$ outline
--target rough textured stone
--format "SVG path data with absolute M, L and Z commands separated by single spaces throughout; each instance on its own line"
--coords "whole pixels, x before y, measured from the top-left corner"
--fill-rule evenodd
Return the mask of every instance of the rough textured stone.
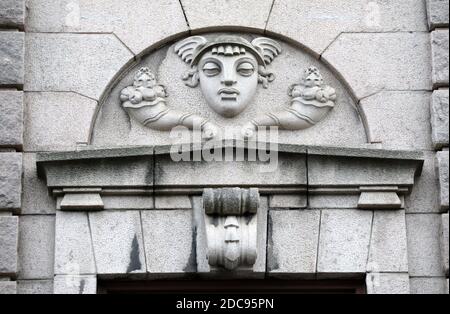
M 326 209 L 338 209 L 340 208 L 345 209 L 356 209 L 358 206 L 358 202 L 360 195 L 320 195 L 314 195 L 308 194 L 309 202 L 309 208 Z
M 320 215 L 320 210 L 296 211 L 290 211 L 282 210 L 280 211 L 270 211 L 269 225 L 268 268 L 270 275 L 281 275 L 286 274 L 299 275 L 297 274 L 310 275 L 315 274 L 316 270 L 319 233 Z
M 0 281 L 0 295 L 5 294 L 16 294 L 17 292 L 17 283 L 14 281 Z
M 208 28 L 213 30 L 219 27 L 228 26 L 241 29 L 244 28 L 252 28 L 262 32 L 264 30 L 269 17 L 273 1 L 271 0 L 260 0 L 256 1 L 246 0 L 233 0 L 229 1 L 213 0 L 202 1 L 194 0 L 181 0 L 190 28 L 194 31 L 198 29 Z
M 374 215 L 368 265 L 368 272 L 384 272 L 395 273 L 408 272 L 408 255 L 407 250 L 406 227 L 405 212 L 402 210 L 398 211 L 375 211 Z
M 97 106 L 97 102 L 93 100 L 74 93 L 26 93 L 25 100 L 25 110 L 26 114 L 25 125 L 24 144 L 26 151 L 53 150 L 75 150 L 77 142 L 88 142 L 90 127 Z
M 191 202 L 188 196 L 182 195 L 178 196 L 161 196 L 155 197 L 155 208 L 158 209 L 191 209 L 192 207 Z
M 431 39 L 432 61 L 432 79 L 434 88 L 436 88 L 449 85 L 449 29 L 445 30 L 436 30 L 431 33 Z
M 4 32 L 0 32 L 0 85 L 13 86 L 19 87 L 23 85 L 24 79 L 24 34 L 20 32 Z
M 444 270 L 448 278 L 449 272 L 449 213 L 442 215 L 442 222 L 440 239 L 441 251 L 442 260 L 444 268 Z
M 147 264 L 147 271 L 152 275 L 176 274 L 180 274 L 196 272 L 196 266 L 195 235 L 192 224 L 192 211 L 188 210 L 153 210 L 151 211 L 142 211 L 142 220 L 145 248 Z
M 18 217 L 8 216 L 0 216 L 0 275 L 15 275 L 17 272 L 17 265 L 18 229 Z
M 410 281 L 411 290 L 411 294 L 447 294 L 447 281 L 445 277 L 441 278 L 411 278 Z
M 373 213 L 368 211 L 346 210 L 323 210 L 321 221 L 318 258 L 318 273 L 332 274 L 347 273 L 365 273 L 368 258 L 370 237 Z
M 420 1 L 411 0 L 403 1 L 390 0 L 386 1 L 347 0 L 337 1 L 317 0 L 313 1 L 303 0 L 284 0 L 275 2 L 266 31 L 282 34 L 296 40 L 319 56 L 336 38 L 340 34 L 344 32 L 386 32 L 409 31 L 427 31 L 425 5 Z
M 146 273 L 146 267 L 140 215 L 139 211 L 102 211 L 104 212 L 89 213 L 89 218 L 91 229 L 97 273 L 101 275 L 114 275 L 119 274 L 142 273 Z
M 445 146 L 449 147 L 449 89 L 445 90 L 437 90 L 433 92 L 431 103 L 431 113 L 432 135 L 433 144 L 436 149 L 439 149 Z
M 366 277 L 366 285 L 368 294 L 410 294 L 410 281 L 408 273 L 369 273 Z
M 25 14 L 25 0 L 2 0 L 0 3 L 0 27 L 4 26 L 11 27 L 17 27 L 22 28 L 24 24 Z
M 3 209 L 13 210 L 21 208 L 21 201 L 22 185 L 21 181 L 22 171 L 22 155 L 18 153 L 1 153 L 0 156 L 0 211 Z
M 437 27 L 448 27 L 449 23 L 449 0 L 427 0 L 427 11 L 428 23 L 431 31 Z
M 90 32 L 105 33 L 114 32 L 136 55 L 148 48 L 152 48 L 163 40 L 187 32 L 188 28 L 182 9 L 178 0 L 151 1 L 145 0 L 125 0 L 121 1 L 111 0 L 96 1 L 84 0 L 28 0 L 29 13 L 27 19 L 27 30 L 35 32 L 60 32 L 83 33 Z
M 120 209 L 124 210 L 125 209 L 129 210 L 136 209 L 152 209 L 154 206 L 154 200 L 152 196 L 108 196 L 102 195 L 102 199 L 104 204 L 104 209 Z
M 430 64 L 431 52 L 428 33 L 392 33 L 354 34 L 343 34 L 323 53 L 322 60 L 333 67 L 345 79 L 352 90 L 356 98 L 360 99 L 384 90 L 431 90 L 431 68 Z
M 107 86 L 117 73 L 133 56 L 114 35 L 108 34 L 54 34 L 28 33 L 26 39 L 26 62 L 25 91 L 67 91 L 76 92 L 98 100 Z
M 96 274 L 94 255 L 89 226 L 88 213 L 64 212 L 59 211 L 56 213 L 55 234 L 55 261 L 54 270 L 55 274 L 71 275 L 92 274 Z
M 307 206 L 307 196 L 305 195 L 284 195 L 280 194 L 278 195 L 274 195 L 269 198 L 269 208 L 290 209 L 288 208 L 295 209 L 306 208 Z
M 19 223 L 19 266 L 18 279 L 49 279 L 53 278 L 54 270 L 54 253 L 55 231 L 55 216 L 21 216 Z
M 366 118 L 369 127 L 372 142 L 382 143 L 384 149 L 412 149 L 431 150 L 432 146 L 430 142 L 430 114 L 429 109 L 430 97 L 430 93 L 426 92 L 382 92 L 361 100 L 360 105 Z
M 437 162 L 436 161 L 437 170 L 439 178 L 439 182 L 440 190 L 439 188 L 440 201 L 440 205 L 442 210 L 449 210 L 449 150 L 446 151 L 438 152 L 436 156 Z
M 1 91 L 0 94 L 0 147 L 12 147 L 20 149 L 22 147 L 23 139 L 22 132 L 23 134 L 23 93 L 14 91 Z
M 54 294 L 97 294 L 97 279 L 95 275 L 76 276 L 68 275 L 70 276 L 61 275 L 57 275 L 54 279 Z
M 422 277 L 443 276 L 444 273 L 442 265 L 439 241 L 439 235 L 441 223 L 441 215 L 437 214 L 407 214 L 406 218 L 408 249 L 409 272 L 411 277 Z
M 17 283 L 17 294 L 40 294 L 38 295 L 47 294 L 53 294 L 53 280 L 19 280 Z
M 23 187 L 21 215 L 36 214 L 51 214 L 55 213 L 56 204 L 52 196 L 50 195 L 44 180 L 42 180 L 37 177 L 36 160 L 36 154 L 24 153 L 23 156 Z
M 424 164 L 421 175 L 415 179 L 416 181 L 412 189 L 411 194 L 405 197 L 405 205 L 407 213 L 435 213 L 442 212 L 439 203 L 439 196 L 438 179 L 435 168 L 435 152 L 425 152 Z

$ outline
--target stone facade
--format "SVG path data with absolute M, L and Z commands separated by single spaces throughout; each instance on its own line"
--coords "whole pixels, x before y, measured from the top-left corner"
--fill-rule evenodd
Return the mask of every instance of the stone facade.
M 154 280 L 198 277 L 202 279 L 361 280 L 370 294 L 448 293 L 448 129 L 449 61 L 448 0 L 367 1 L 245 0 L 88 1 L 82 0 L 2 0 L 0 4 L 0 293 L 41 294 L 97 294 L 98 280 Z M 252 142 L 261 126 L 278 126 L 277 137 Z M 175 145 L 169 131 L 176 126 L 186 128 L 178 135 L 189 136 L 187 145 Z M 237 153 L 228 160 L 221 159 L 229 151 Z M 270 142 L 276 146 L 255 147 L 261 142 Z

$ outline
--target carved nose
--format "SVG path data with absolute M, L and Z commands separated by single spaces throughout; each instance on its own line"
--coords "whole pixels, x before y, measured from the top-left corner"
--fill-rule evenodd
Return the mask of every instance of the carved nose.
M 227 79 L 223 80 L 223 83 L 227 86 L 231 86 L 236 83 L 236 81 L 232 79 Z

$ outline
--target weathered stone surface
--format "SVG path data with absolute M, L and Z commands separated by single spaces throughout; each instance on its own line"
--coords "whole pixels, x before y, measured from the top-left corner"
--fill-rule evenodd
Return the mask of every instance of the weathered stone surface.
M 125 64 L 132 59 L 132 55 L 114 35 L 108 34 L 54 34 L 28 33 L 26 39 L 26 62 L 25 91 L 58 91 L 75 92 L 98 100 L 108 84 Z
M 367 266 L 368 272 L 384 272 L 395 273 L 408 272 L 408 260 L 406 232 L 405 212 L 402 210 L 398 211 L 375 211 L 374 215 L 368 265 Z
M 439 188 L 440 201 L 440 205 L 442 210 L 449 210 L 449 152 L 447 149 L 446 151 L 438 152 L 436 156 L 437 162 L 436 161 L 437 170 L 439 178 L 439 182 L 440 190 Z
M 374 192 L 370 191 L 363 191 L 360 196 L 358 203 L 358 209 L 371 209 L 375 210 L 384 209 L 397 209 L 402 208 L 402 201 L 396 192 L 382 191 L 383 192 L 378 191 Z
M 21 208 L 21 199 L 22 185 L 21 181 L 22 171 L 22 155 L 18 153 L 1 153 L 0 156 L 0 211 L 3 209 L 13 210 Z
M 59 150 L 75 150 L 77 142 L 88 142 L 90 127 L 97 106 L 97 102 L 93 100 L 74 93 L 37 93 L 34 92 L 25 94 L 25 110 L 26 114 L 25 125 L 24 144 L 26 151 Z
M 313 275 L 316 271 L 318 244 L 319 236 L 320 210 L 296 211 L 279 210 L 281 211 L 270 211 L 269 225 L 268 266 L 269 273 L 276 276 L 285 274 L 300 275 Z
M 125 210 L 125 209 L 129 210 L 136 209 L 152 209 L 154 206 L 154 200 L 152 196 L 109 196 L 103 195 L 102 198 L 104 205 L 104 209 L 120 209 Z
M 24 24 L 25 14 L 25 0 L 2 0 L 0 3 L 0 26 L 17 27 L 22 28 Z
M 53 278 L 54 270 L 54 253 L 55 231 L 55 216 L 36 216 L 21 216 L 19 222 L 19 266 L 18 279 L 49 279 Z
M 411 277 L 421 277 L 444 276 L 439 241 L 441 221 L 441 215 L 437 214 L 407 214 L 406 218 L 408 249 L 409 272 Z
M 445 30 L 436 30 L 431 33 L 431 40 L 432 62 L 432 75 L 433 87 L 436 88 L 449 85 L 449 29 Z
M 358 206 L 358 201 L 360 196 L 355 194 L 353 195 L 313 195 L 309 194 L 309 208 L 326 209 L 340 209 L 338 208 L 347 209 L 356 209 Z
M 360 105 L 366 118 L 369 127 L 372 142 L 382 143 L 383 148 L 400 149 L 414 149 L 431 150 L 432 146 L 430 142 L 430 114 L 429 109 L 430 97 L 430 93 L 426 92 L 382 92 L 361 100 Z M 414 127 L 409 126 L 414 125 Z
M 202 1 L 192 0 L 181 0 L 190 28 L 194 31 L 198 29 L 203 29 L 207 28 L 213 30 L 225 26 L 229 26 L 240 29 L 245 28 L 257 29 L 260 33 L 264 30 L 269 17 L 273 1 L 271 0 L 248 1 L 234 0 L 229 1 L 213 0 Z
M 444 266 L 444 270 L 447 276 L 449 275 L 449 213 L 442 215 L 442 222 L 440 240 L 442 261 Z
M 104 209 L 104 205 L 101 197 L 99 193 L 66 193 L 58 205 L 58 209 L 70 211 L 77 210 L 85 211 L 100 210 Z
M 411 290 L 411 294 L 446 294 L 448 290 L 447 287 L 447 281 L 445 277 L 439 278 L 411 278 L 410 281 Z
M 24 33 L 18 32 L 9 32 L 5 31 L 0 33 L 0 85 L 13 86 L 19 87 L 23 85 L 24 79 Z
M 63 275 L 57 275 L 54 279 L 54 294 L 97 294 L 97 279 L 95 275 L 74 276 L 72 275 L 67 276 Z
M 269 208 L 288 209 L 295 209 L 306 208 L 307 206 L 307 196 L 298 194 L 299 195 L 288 195 L 276 194 L 278 195 L 274 195 L 269 198 Z
M 103 211 L 88 214 L 91 227 L 92 237 L 97 273 L 101 275 L 111 275 L 137 273 L 146 273 L 146 267 L 140 217 L 139 211 Z
M 433 144 L 436 149 L 439 149 L 445 146 L 449 147 L 449 90 L 448 89 L 444 90 L 437 90 L 433 92 L 431 103 L 431 113 L 432 135 Z
M 191 202 L 188 196 L 184 195 L 177 195 L 173 196 L 159 196 L 155 197 L 155 208 L 158 209 L 191 209 L 192 207 Z
M 285 0 L 275 2 L 267 27 L 268 32 L 280 33 L 297 41 L 319 56 L 331 42 L 340 34 L 344 32 L 385 32 L 408 31 L 427 31 L 426 20 L 426 12 L 425 7 L 421 1 L 373 1 L 369 2 L 364 0 L 329 1 L 325 0 L 314 1 L 302 0 Z
M 368 258 L 371 229 L 373 213 L 368 211 L 348 210 L 323 210 L 321 221 L 318 258 L 318 273 L 330 274 L 349 273 L 365 273 Z
M 167 274 L 173 275 L 196 272 L 196 266 L 195 235 L 192 224 L 192 211 L 188 210 L 153 210 L 151 211 L 142 211 L 142 220 L 145 248 L 147 264 L 147 271 L 155 276 Z
M 16 294 L 17 292 L 17 283 L 14 281 L 0 281 L 0 295 L 5 294 Z
M 427 0 L 427 11 L 428 23 L 431 31 L 437 27 L 448 27 L 449 23 L 449 0 Z
M 56 215 L 55 232 L 55 259 L 54 272 L 58 275 L 69 275 L 92 274 L 96 273 L 94 254 L 89 226 L 88 213 L 65 212 L 57 211 Z
M 368 294 L 410 294 L 410 281 L 408 273 L 369 273 L 366 277 L 366 285 Z
M 51 214 L 55 213 L 56 204 L 54 199 L 50 195 L 44 180 L 42 180 L 37 177 L 36 160 L 36 154 L 28 153 L 23 153 L 23 187 L 21 215 L 36 214 Z
M 27 30 L 35 32 L 60 32 L 83 33 L 89 32 L 105 33 L 114 32 L 135 54 L 139 54 L 148 48 L 152 48 L 164 39 L 170 38 L 188 31 L 188 26 L 184 17 L 182 9 L 178 0 L 151 1 L 145 0 L 131 0 L 121 1 L 109 0 L 97 1 L 81 0 L 77 1 L 67 0 L 28 0 L 29 13 L 27 19 Z
M 424 164 L 421 175 L 415 179 L 416 181 L 412 189 L 411 194 L 405 197 L 405 207 L 407 213 L 435 213 L 442 212 L 439 203 L 439 194 L 438 181 L 435 164 L 435 152 L 425 152 Z
M 14 216 L 0 216 L 0 275 L 15 275 L 17 272 L 17 264 L 18 256 L 17 258 L 18 236 L 18 217 Z
M 17 283 L 17 294 L 40 294 L 38 295 L 47 294 L 53 294 L 53 280 L 19 280 Z
M 431 90 L 431 68 L 430 64 L 431 52 L 428 33 L 385 33 L 357 34 L 341 34 L 323 54 L 322 60 L 333 67 L 345 79 L 352 90 L 356 98 L 360 99 L 384 90 Z
M 2 91 L 0 94 L 0 147 L 12 147 L 20 149 L 22 147 L 23 139 L 22 132 L 23 134 L 23 93 L 14 91 Z

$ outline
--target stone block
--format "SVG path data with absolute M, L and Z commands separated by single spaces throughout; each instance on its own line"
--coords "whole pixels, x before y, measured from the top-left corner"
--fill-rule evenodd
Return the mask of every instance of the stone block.
M 432 62 L 432 79 L 434 88 L 438 88 L 444 86 L 449 86 L 449 29 L 445 30 L 436 30 L 431 33 L 431 40 Z
M 306 208 L 307 206 L 307 196 L 298 194 L 296 195 L 286 195 L 279 194 L 275 195 L 272 195 L 269 199 L 269 208 L 274 209 L 297 209 Z
M 28 0 L 29 13 L 27 19 L 27 30 L 34 32 L 59 32 L 82 33 L 113 33 L 119 37 L 135 54 L 140 54 L 145 50 L 160 44 L 162 40 L 167 40 L 189 31 L 182 9 L 178 0 L 151 1 L 145 0 L 124 0 L 119 2 L 115 0 L 91 1 L 51 0 Z M 135 14 L 138 12 L 145 12 L 145 14 Z
M 143 195 L 135 196 L 112 196 L 102 195 L 102 199 L 104 204 L 104 209 L 115 209 L 130 210 L 137 209 L 135 210 L 144 209 L 150 209 L 154 208 L 154 198 L 151 196 L 141 196 Z
M 23 93 L 15 91 L 2 91 L 0 94 L 0 147 L 13 147 L 21 150 L 23 141 Z
M 2 0 L 0 3 L 0 27 L 4 26 L 11 27 L 23 28 L 24 24 L 25 16 L 25 0 Z
M 382 92 L 361 100 L 360 105 L 366 119 L 370 132 L 372 142 L 382 143 L 384 149 L 408 149 L 431 150 L 432 146 L 430 142 L 430 114 L 429 109 L 430 97 L 430 93 L 426 92 Z M 409 127 L 414 124 L 414 127 Z
M 294 211 L 283 210 L 277 211 L 270 211 L 269 226 L 268 257 L 268 270 L 271 276 L 296 276 L 300 275 L 307 276 L 314 276 L 316 271 L 320 218 L 321 214 L 319 210 Z
M 442 215 L 442 222 L 440 238 L 441 252 L 442 261 L 447 278 L 449 275 L 449 213 Z
M 361 33 L 341 34 L 322 55 L 322 60 L 334 68 L 346 81 L 358 100 L 374 94 L 383 90 L 428 90 L 432 89 L 431 78 L 431 52 L 428 33 L 405 33 Z
M 139 211 L 103 211 L 88 214 L 91 228 L 92 237 L 97 274 L 102 275 L 109 275 L 113 276 L 119 274 L 139 274 L 146 273 L 146 266 L 140 215 Z
M 56 275 L 69 275 L 92 274 L 96 273 L 94 254 L 89 226 L 88 213 L 66 212 L 57 211 L 56 215 L 55 232 L 55 260 L 54 271 Z
M 91 123 L 97 106 L 97 102 L 93 100 L 74 93 L 38 93 L 33 92 L 25 94 L 25 108 L 26 116 L 25 123 L 24 144 L 26 151 L 59 150 L 75 150 L 78 142 L 87 143 L 89 135 Z
M 47 294 L 53 294 L 53 280 L 19 280 L 17 283 L 17 294 L 24 294 L 22 295 L 29 294 L 36 294 L 40 295 Z
M 0 32 L 0 85 L 15 87 L 21 87 L 24 82 L 24 33 L 3 31 L 4 32 Z
M 159 196 L 155 197 L 155 208 L 158 209 L 192 209 L 191 201 L 190 200 L 188 196 L 184 195 L 179 195 L 175 196 Z
M 21 215 L 38 214 L 54 214 L 55 212 L 56 205 L 55 201 L 48 191 L 45 181 L 38 178 L 36 166 L 36 154 L 30 153 L 23 153 L 23 187 Z
M 12 276 L 17 273 L 17 264 L 18 256 L 17 258 L 18 240 L 18 216 L 0 216 L 0 274 L 6 276 L 10 275 Z
M 21 181 L 22 173 L 22 155 L 19 153 L 1 153 L 0 156 L 0 211 L 5 210 L 18 210 L 21 206 L 21 201 L 22 185 Z
M 196 259 L 195 234 L 192 223 L 192 210 L 153 210 L 151 211 L 142 211 L 142 220 L 147 266 L 147 270 L 151 276 L 172 275 L 182 275 L 185 273 L 196 273 Z
M 428 22 L 430 30 L 434 30 L 437 27 L 448 27 L 449 23 L 449 0 L 427 0 L 427 12 Z
M 448 89 L 444 90 L 437 90 L 433 92 L 431 103 L 431 116 L 432 134 L 432 138 L 435 149 L 439 149 L 445 146 L 449 147 L 449 90 Z
M 369 250 L 373 213 L 369 211 L 347 210 L 322 210 L 318 255 L 318 273 L 333 275 L 343 273 L 365 273 Z
M 97 279 L 95 275 L 74 276 L 72 275 L 64 276 L 66 275 L 57 275 L 54 279 L 54 294 L 97 294 Z
M 0 281 L 0 295 L 5 294 L 16 294 L 17 292 L 17 283 L 14 281 Z
M 382 209 L 397 209 L 402 208 L 402 201 L 396 192 L 387 192 L 389 191 L 382 192 L 378 191 L 374 192 L 370 191 L 363 191 L 360 196 L 358 203 L 358 209 L 371 209 L 375 210 Z
M 103 210 L 104 206 L 102 199 L 99 193 L 66 193 L 58 205 L 58 209 L 70 211 L 78 210 L 82 211 Z
M 55 216 L 36 216 L 21 216 L 19 222 L 19 266 L 18 279 L 52 279 L 54 274 L 55 228 Z
M 411 294 L 446 294 L 448 290 L 447 285 L 447 281 L 445 277 L 439 278 L 411 278 L 410 280 Z
M 367 271 L 377 273 L 379 272 L 384 273 L 408 273 L 408 255 L 406 233 L 406 224 L 405 211 L 400 210 L 398 211 L 375 211 L 372 229 L 372 232 Z
M 366 277 L 366 285 L 368 294 L 410 294 L 410 281 L 408 273 L 369 273 Z
M 338 208 L 347 209 L 356 209 L 358 206 L 358 202 L 360 195 L 355 194 L 353 195 L 332 195 L 310 194 L 308 195 L 309 199 L 309 208 L 326 209 L 340 209 Z
M 408 249 L 409 272 L 411 277 L 433 277 L 444 276 L 442 264 L 439 239 L 440 237 L 441 215 L 437 214 L 407 214 L 406 218 Z
M 112 34 L 56 34 L 28 33 L 26 39 L 26 64 L 25 91 L 32 91 L 75 92 L 94 99 L 99 99 L 110 82 L 121 68 L 127 64 L 133 57 L 130 51 Z M 70 112 L 76 112 L 75 108 Z M 60 120 L 67 122 L 65 118 Z M 55 118 L 57 120 L 57 111 Z M 91 119 L 90 115 L 87 120 Z
M 313 1 L 303 0 L 284 0 L 275 2 L 267 26 L 267 32 L 282 34 L 302 44 L 316 55 L 320 55 L 341 33 L 350 32 L 387 32 L 410 31 L 427 31 L 425 6 L 419 1 L 367 1 L 363 0 L 337 1 L 317 0 Z
M 269 17 L 273 2 L 272 0 L 261 0 L 257 1 L 245 0 L 233 0 L 229 1 L 213 0 L 200 1 L 194 0 L 181 0 L 182 5 L 189 25 L 194 32 L 199 29 L 205 29 L 214 30 L 220 27 L 230 27 L 241 30 L 245 28 L 250 29 L 254 29 L 259 32 L 263 32 Z
M 446 151 L 438 152 L 436 156 L 437 162 L 436 161 L 437 170 L 439 178 L 439 193 L 440 205 L 442 210 L 449 210 L 449 150 Z

